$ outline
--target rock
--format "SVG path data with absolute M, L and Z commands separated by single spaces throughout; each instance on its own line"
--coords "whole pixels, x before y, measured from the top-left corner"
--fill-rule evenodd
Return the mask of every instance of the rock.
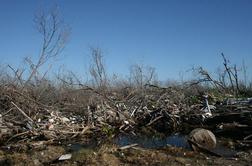
M 198 128 L 196 129 L 195 129 L 189 134 L 189 138 L 196 143 L 197 143 L 202 146 L 205 147 L 205 148 L 211 150 L 209 149 L 214 149 L 216 146 L 216 138 L 214 134 L 210 131 L 205 129 Z M 194 145 L 192 145 L 193 150 L 197 151 L 199 149 Z

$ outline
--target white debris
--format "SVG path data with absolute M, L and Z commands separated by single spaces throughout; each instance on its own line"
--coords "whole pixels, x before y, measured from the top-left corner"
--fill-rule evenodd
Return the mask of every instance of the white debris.
M 203 96 L 205 100 L 205 107 L 200 110 L 205 113 L 202 115 L 204 121 L 205 118 L 208 118 L 212 116 L 212 114 L 211 110 L 217 109 L 214 107 L 216 106 L 210 105 L 209 106 L 208 99 L 208 95 L 205 95 Z
M 210 110 L 215 110 L 217 108 L 213 105 L 209 105 Z
M 76 118 L 74 117 L 70 117 L 71 122 L 72 121 L 76 121 Z
M 65 117 L 64 117 L 62 118 L 61 119 L 62 123 L 66 123 L 71 121 L 67 118 Z
M 30 130 L 34 129 L 33 128 L 33 124 L 29 121 L 28 120 L 26 124 L 26 128 L 28 128 Z
M 133 117 L 135 112 L 136 112 L 137 108 L 135 108 L 132 112 L 130 116 Z
M 210 112 L 206 112 L 206 113 L 202 115 L 203 120 L 206 120 L 204 119 L 208 118 L 212 116 L 212 113 Z
M 0 113 L 0 124 L 3 123 L 2 116 Z
M 58 160 L 60 161 L 64 160 L 68 160 L 72 158 L 72 154 L 63 154 L 65 155 L 61 155 Z
M 54 119 L 50 119 L 48 120 L 50 123 L 54 123 Z
M 129 121 L 124 120 L 126 121 L 123 122 L 127 125 L 129 125 Z
M 48 124 L 47 127 L 50 131 L 51 130 L 54 128 L 54 125 L 52 124 Z

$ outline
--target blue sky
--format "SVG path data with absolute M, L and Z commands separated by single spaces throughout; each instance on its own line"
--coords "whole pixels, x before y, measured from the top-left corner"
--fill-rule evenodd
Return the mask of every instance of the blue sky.
M 68 69 L 80 74 L 84 74 L 88 68 L 89 56 L 89 47 L 100 47 L 104 52 L 106 66 L 109 72 L 127 75 L 129 71 L 129 66 L 133 64 L 144 64 L 154 66 L 161 80 L 172 79 L 180 79 L 180 73 L 184 73 L 193 66 L 202 66 L 213 72 L 222 65 L 222 59 L 220 55 L 223 52 L 230 61 L 239 65 L 244 61 L 248 69 L 248 74 L 252 74 L 252 0 L 131 0 L 31 0 L 0 0 L 0 52 L 1 64 L 10 64 L 14 66 L 18 66 L 22 64 L 22 58 L 26 56 L 36 57 L 39 52 L 39 47 L 41 44 L 40 37 L 34 27 L 33 18 L 35 13 L 40 9 L 47 9 L 57 4 L 64 20 L 71 28 L 71 33 L 70 40 L 60 59 L 55 62 L 54 68 L 63 64 Z

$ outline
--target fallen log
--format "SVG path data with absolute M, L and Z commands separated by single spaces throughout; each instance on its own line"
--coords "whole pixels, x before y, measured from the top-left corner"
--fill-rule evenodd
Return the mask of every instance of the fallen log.
M 252 126 L 252 118 L 251 120 L 252 115 L 252 111 L 244 111 L 240 112 L 236 112 L 226 113 L 216 114 L 212 117 L 206 119 L 204 122 L 205 125 L 213 125 L 223 123 L 231 123 L 236 122 L 241 124 L 245 124 L 251 126 Z

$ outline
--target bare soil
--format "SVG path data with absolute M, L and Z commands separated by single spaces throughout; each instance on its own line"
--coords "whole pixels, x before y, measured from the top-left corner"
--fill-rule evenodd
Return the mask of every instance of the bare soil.
M 237 166 L 242 165 L 251 165 L 252 161 L 252 150 L 249 150 L 237 153 L 236 156 L 231 158 L 217 157 L 197 152 L 186 150 L 182 148 L 170 147 L 166 147 L 158 149 L 148 149 L 136 147 L 120 150 L 118 146 L 109 144 L 105 144 L 97 148 L 93 149 L 87 148 L 83 148 L 79 150 L 72 153 L 72 158 L 68 160 L 60 161 L 58 159 L 61 155 L 69 153 L 66 147 L 57 145 L 56 147 L 51 145 L 47 146 L 35 147 L 32 148 L 27 145 L 26 147 L 19 147 L 19 149 L 14 149 L 12 146 L 9 151 L 2 149 L 0 152 L 0 165 L 25 165 L 23 166 L 32 165 L 36 166 L 45 165 L 105 165 L 109 166 L 128 165 L 187 165 L 185 166 L 193 165 L 233 165 Z

